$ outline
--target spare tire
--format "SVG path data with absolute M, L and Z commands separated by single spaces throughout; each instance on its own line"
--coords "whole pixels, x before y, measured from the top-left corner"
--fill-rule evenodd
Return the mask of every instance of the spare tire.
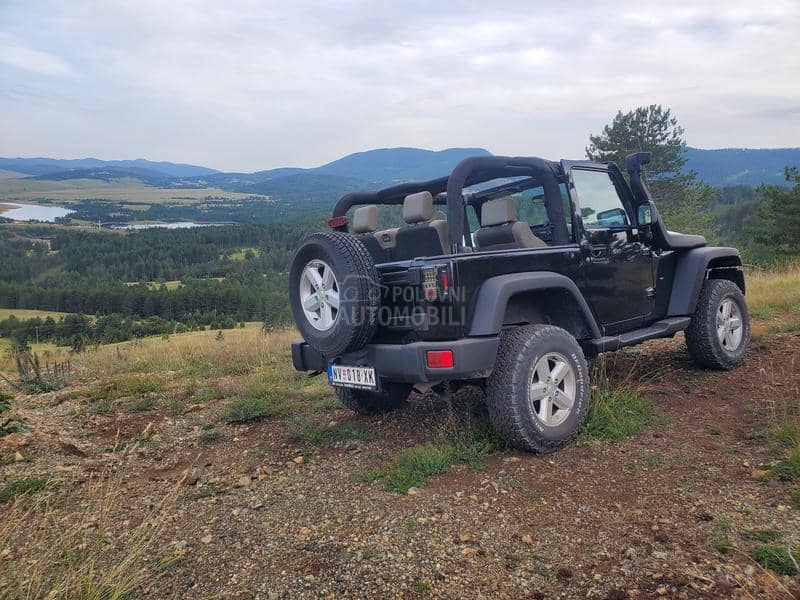
M 290 304 L 295 323 L 306 342 L 328 358 L 362 348 L 375 334 L 380 300 L 379 276 L 371 256 L 362 242 L 352 235 L 334 231 L 313 233 L 303 241 L 292 262 L 289 281 L 289 292 Z

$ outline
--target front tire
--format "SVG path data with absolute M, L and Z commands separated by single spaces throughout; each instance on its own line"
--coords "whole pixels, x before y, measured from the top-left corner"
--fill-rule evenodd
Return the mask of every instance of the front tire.
M 704 368 L 730 370 L 740 365 L 744 360 L 751 335 L 749 314 L 743 293 L 735 283 L 722 279 L 711 279 L 705 281 L 698 300 L 695 312 L 685 335 L 688 350 L 695 363 Z
M 392 382 L 382 382 L 383 389 L 379 392 L 349 388 L 339 387 L 335 388 L 338 397 L 345 407 L 359 414 L 366 415 L 376 415 L 399 409 L 405 404 L 412 389 L 412 385 Z
M 519 449 L 541 453 L 552 452 L 562 447 L 575 437 L 587 416 L 589 397 L 589 379 L 587 365 L 582 351 L 575 338 L 563 329 L 549 325 L 532 325 L 505 330 L 502 334 L 494 370 L 487 381 L 486 398 L 490 418 L 495 428 L 510 444 Z

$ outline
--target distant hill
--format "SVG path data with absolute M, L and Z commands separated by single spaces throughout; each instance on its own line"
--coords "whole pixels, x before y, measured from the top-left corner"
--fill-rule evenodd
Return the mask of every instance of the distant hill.
M 403 147 L 376 149 L 355 153 L 315 168 L 284 167 L 251 173 L 221 172 L 193 165 L 137 160 L 105 161 L 94 159 L 63 160 L 44 158 L 0 158 L 0 177 L 21 173 L 29 177 L 42 180 L 63 181 L 82 179 L 95 179 L 104 181 L 136 179 L 149 186 L 178 189 L 216 187 L 227 191 L 268 195 L 286 202 L 307 202 L 301 208 L 328 206 L 337 198 L 350 191 L 372 190 L 409 180 L 425 180 L 446 175 L 464 158 L 477 155 L 488 156 L 490 152 L 481 148 L 451 148 L 439 151 Z M 711 150 L 687 148 L 687 170 L 695 170 L 702 181 L 715 186 L 738 185 L 783 184 L 783 170 L 786 165 L 800 165 L 800 149 L 725 149 Z
M 411 180 L 424 180 L 446 175 L 463 159 L 470 156 L 492 154 L 486 150 L 479 148 L 453 148 L 437 151 L 412 148 L 384 148 L 355 153 L 318 167 L 304 169 L 289 167 L 260 171 L 249 174 L 243 173 L 222 173 L 192 178 L 183 182 L 184 185 L 202 183 L 236 191 L 248 191 L 265 190 L 277 185 L 276 181 L 288 177 L 296 185 L 308 184 L 315 187 L 321 181 L 332 183 L 342 178 L 351 182 L 357 179 L 360 183 L 359 188 L 374 188 Z
M 157 171 L 141 168 L 127 168 L 97 167 L 99 168 L 74 169 L 30 177 L 29 179 L 55 181 L 62 181 L 78 179 L 95 179 L 108 182 L 125 178 L 131 178 L 136 179 L 147 185 L 158 187 L 169 187 L 176 178 Z
M 687 162 L 686 169 L 696 171 L 701 180 L 712 186 L 743 185 L 757 186 L 765 183 L 772 184 L 785 185 L 784 174 L 784 166 L 800 166 L 800 148 L 764 149 L 731 148 L 725 149 L 701 149 L 688 147 L 686 153 Z
M 214 169 L 188 164 L 149 161 L 144 159 L 126 160 L 102 160 L 94 158 L 76 159 L 56 159 L 40 157 L 32 158 L 0 158 L 0 169 L 20 173 L 31 176 L 39 176 L 64 172 L 64 171 L 108 168 L 121 169 L 142 169 L 155 172 L 170 177 L 193 177 L 218 173 Z

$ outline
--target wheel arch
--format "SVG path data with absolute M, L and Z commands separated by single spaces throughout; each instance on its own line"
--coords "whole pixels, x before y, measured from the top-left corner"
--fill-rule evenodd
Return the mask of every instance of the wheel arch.
M 691 250 L 680 256 L 676 264 L 671 293 L 666 316 L 686 316 L 694 313 L 703 283 L 707 279 L 727 279 L 736 284 L 744 294 L 745 290 L 745 284 L 741 258 L 737 249 L 724 247 L 705 247 Z
M 598 338 L 602 335 L 587 303 L 574 282 L 566 276 L 551 272 L 529 272 L 495 276 L 486 280 L 479 289 L 472 313 L 469 336 L 497 335 L 504 325 L 537 324 L 552 324 L 566 330 L 577 339 Z

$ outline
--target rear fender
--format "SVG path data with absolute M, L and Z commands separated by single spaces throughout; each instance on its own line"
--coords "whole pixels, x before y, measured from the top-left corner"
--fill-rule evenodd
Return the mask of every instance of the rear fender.
M 724 247 L 704 247 L 690 250 L 680 256 L 677 260 L 671 293 L 666 316 L 687 316 L 694 313 L 701 289 L 705 280 L 711 278 L 730 279 L 745 293 L 745 285 L 740 254 L 737 249 Z
M 578 339 L 598 338 L 602 335 L 586 301 L 573 281 L 565 276 L 550 272 L 533 272 L 495 276 L 486 280 L 479 289 L 475 303 L 469 332 L 470 336 L 498 335 L 503 325 L 526 323 L 547 323 L 562 327 Z

